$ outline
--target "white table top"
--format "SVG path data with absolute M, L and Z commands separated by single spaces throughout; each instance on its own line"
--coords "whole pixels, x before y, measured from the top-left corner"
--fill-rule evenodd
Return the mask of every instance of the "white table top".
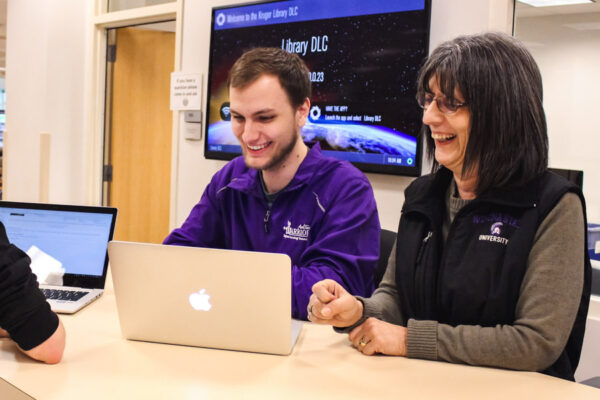
M 346 335 L 337 334 L 329 327 L 306 323 L 291 356 L 279 356 L 129 341 L 121 337 L 112 287 L 110 283 L 102 297 L 75 315 L 61 317 L 67 330 L 67 346 L 63 361 L 57 365 L 46 365 L 32 361 L 17 351 L 13 342 L 5 339 L 0 342 L 0 376 L 37 399 L 119 399 L 132 398 L 155 399 L 216 399 L 259 398 L 296 399 L 323 398 L 332 399 L 467 398 L 488 399 L 600 399 L 600 390 L 537 373 L 512 371 L 385 356 L 364 356 L 350 346 Z

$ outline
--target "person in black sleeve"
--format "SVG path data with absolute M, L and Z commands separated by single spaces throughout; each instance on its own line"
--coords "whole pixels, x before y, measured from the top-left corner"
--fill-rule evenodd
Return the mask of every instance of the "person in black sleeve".
M 44 296 L 39 289 L 36 277 L 30 269 L 30 259 L 24 252 L 9 243 L 4 226 L 0 222 L 0 337 L 10 337 L 26 355 L 34 359 L 50 364 L 58 363 L 62 357 L 65 345 L 65 330 L 57 315 L 52 312 Z

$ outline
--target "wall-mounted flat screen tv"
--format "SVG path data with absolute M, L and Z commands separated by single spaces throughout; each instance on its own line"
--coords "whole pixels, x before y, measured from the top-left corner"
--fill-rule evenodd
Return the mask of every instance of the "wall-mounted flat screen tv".
M 213 8 L 209 67 L 205 141 L 205 158 L 229 160 L 242 153 L 241 148 L 231 129 L 227 81 L 228 72 L 235 61 L 244 51 L 260 46 L 281 48 L 299 54 L 309 67 L 313 89 L 309 118 L 301 133 L 306 144 L 319 142 L 324 154 L 349 161 L 364 171 L 414 176 L 419 176 L 422 150 L 420 137 L 422 111 L 415 100 L 417 73 L 428 53 L 431 1 L 426 0 L 289 0 Z

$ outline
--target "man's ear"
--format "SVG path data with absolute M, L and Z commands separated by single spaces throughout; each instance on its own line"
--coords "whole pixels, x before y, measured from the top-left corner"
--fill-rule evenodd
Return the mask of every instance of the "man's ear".
M 297 107 L 296 112 L 296 120 L 297 126 L 302 127 L 305 125 L 310 109 L 310 102 L 309 98 L 306 98 L 304 102 L 299 106 Z

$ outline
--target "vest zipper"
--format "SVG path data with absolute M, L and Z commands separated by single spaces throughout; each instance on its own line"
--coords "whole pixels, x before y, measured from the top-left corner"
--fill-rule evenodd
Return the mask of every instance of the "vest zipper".
M 423 256 L 428 243 L 433 234 L 433 231 L 429 230 L 427 234 L 423 239 L 416 257 L 415 262 L 415 266 L 418 272 L 418 277 L 415 277 L 417 282 L 417 286 L 420 288 L 419 291 L 422 294 L 415 294 L 415 303 L 418 308 L 422 308 L 425 303 L 423 287 L 425 286 L 424 281 L 425 280 L 424 275 L 423 266 L 421 265 Z
M 415 264 L 418 265 L 419 265 L 425 249 L 425 247 L 427 243 L 432 236 L 433 235 L 433 231 L 428 231 L 427 235 L 422 241 L 419 251 L 417 255 Z

